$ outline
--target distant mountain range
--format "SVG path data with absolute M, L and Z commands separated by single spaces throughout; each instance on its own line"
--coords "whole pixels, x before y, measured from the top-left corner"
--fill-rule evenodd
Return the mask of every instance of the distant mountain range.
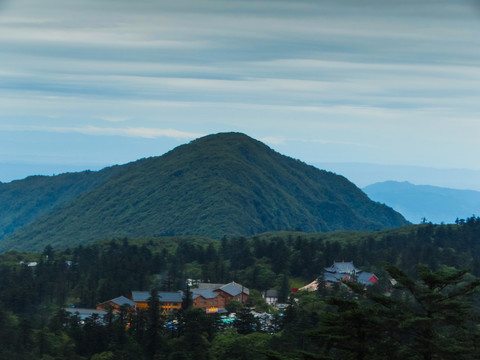
M 414 184 L 424 184 L 446 188 L 471 190 L 480 191 L 480 170 L 453 168 L 438 168 L 418 166 L 394 165 L 386 165 L 370 163 L 326 162 L 315 162 L 311 164 L 325 170 L 341 174 L 361 188 L 363 188 L 374 183 L 389 181 L 395 181 L 402 182 L 407 181 Z
M 222 133 L 201 138 L 176 148 L 162 156 L 143 159 L 125 165 L 106 168 L 100 171 L 65 174 L 51 177 L 39 176 L 0 184 L 0 251 L 15 250 L 41 250 L 48 244 L 55 248 L 73 246 L 106 238 L 175 235 L 197 235 L 218 238 L 225 236 L 244 236 L 275 230 L 297 229 L 307 232 L 320 232 L 338 230 L 370 230 L 397 227 L 409 224 L 402 216 L 388 207 L 370 200 L 362 191 L 344 177 L 322 170 L 277 153 L 262 143 L 241 133 Z
M 469 190 L 459 190 L 426 185 L 414 185 L 408 182 L 404 182 L 387 181 L 369 185 L 362 190 L 373 200 L 386 204 L 402 214 L 408 220 L 413 223 L 418 223 L 425 221 L 439 224 L 442 223 L 454 223 L 457 218 L 463 219 L 480 214 L 480 192 Z

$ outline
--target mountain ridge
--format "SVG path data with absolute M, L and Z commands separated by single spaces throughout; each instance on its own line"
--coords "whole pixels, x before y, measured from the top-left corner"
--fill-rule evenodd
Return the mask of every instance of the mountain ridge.
M 402 226 L 408 223 L 402 216 L 386 206 L 371 201 L 360 189 L 343 177 L 314 167 L 276 152 L 264 144 L 241 133 L 221 133 L 203 137 L 175 148 L 161 156 L 146 158 L 120 166 L 105 169 L 95 173 L 97 184 L 87 189 L 4 237 L 0 242 L 0 250 L 21 249 L 40 249 L 48 244 L 54 247 L 72 246 L 95 241 L 103 238 L 178 235 L 203 235 L 218 238 L 225 236 L 245 236 L 275 230 L 298 229 L 308 232 L 340 230 L 371 230 Z

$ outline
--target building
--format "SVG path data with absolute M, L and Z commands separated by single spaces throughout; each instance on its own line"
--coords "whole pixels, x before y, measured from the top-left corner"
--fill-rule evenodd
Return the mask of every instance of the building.
M 239 301 L 244 305 L 248 299 L 249 293 L 249 289 L 240 284 L 233 282 L 226 284 L 198 283 L 198 289 L 193 289 L 192 292 L 199 290 L 210 290 L 216 293 L 221 297 L 218 298 L 219 306 L 223 307 L 230 301 L 234 300 Z
M 325 284 L 327 286 L 340 283 L 346 281 L 357 282 L 366 286 L 377 284 L 379 280 L 375 274 L 364 271 L 354 266 L 353 261 L 347 262 L 341 261 L 343 262 L 334 262 L 330 267 L 323 269 L 325 270 L 322 277 Z M 300 290 L 313 291 L 318 289 L 319 280 L 317 278 L 316 280 L 300 289 Z
M 120 296 L 97 305 L 96 309 L 99 310 L 107 310 L 112 309 L 113 312 L 119 312 L 121 307 L 127 307 L 131 310 L 135 310 L 136 303 L 133 301 L 123 296 Z
M 81 322 L 89 318 L 95 318 L 99 321 L 103 321 L 103 317 L 107 314 L 107 311 L 95 309 L 79 308 L 68 308 L 68 307 L 64 310 L 71 316 L 77 316 Z
M 210 289 L 191 289 L 192 297 L 192 306 L 196 308 L 202 308 L 207 310 L 211 308 L 225 308 L 225 298 L 221 296 L 218 292 L 213 291 Z
M 331 284 L 338 283 L 342 281 L 348 281 L 357 282 L 367 286 L 379 283 L 378 282 L 378 278 L 372 273 L 362 271 L 364 270 L 359 269 L 354 266 L 353 261 L 347 262 L 341 261 L 343 262 L 334 262 L 332 266 L 326 268 L 324 273 L 323 278 L 326 284 Z
M 274 306 L 278 301 L 278 294 L 279 294 L 278 290 L 270 289 L 272 290 L 266 290 L 262 295 L 265 300 L 267 304 Z
M 183 291 L 178 291 L 176 292 L 158 292 L 158 299 L 160 303 L 161 308 L 165 311 L 170 312 L 175 311 L 181 309 L 183 301 Z M 132 291 L 131 299 L 135 304 L 135 309 L 147 309 L 149 300 L 151 296 L 151 293 L 147 291 Z

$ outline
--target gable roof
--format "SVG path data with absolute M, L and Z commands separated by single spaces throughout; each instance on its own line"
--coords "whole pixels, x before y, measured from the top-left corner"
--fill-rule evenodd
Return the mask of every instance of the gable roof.
M 113 303 L 119 306 L 127 305 L 130 306 L 135 306 L 135 302 L 123 296 L 121 296 L 104 302 L 99 305 L 101 305 L 109 303 Z
M 213 291 L 210 289 L 193 289 L 192 292 L 192 298 L 195 299 L 201 296 L 202 297 L 206 299 L 212 299 L 218 296 L 218 293 Z
M 236 296 L 242 293 L 242 292 L 248 295 L 249 295 L 249 289 L 243 286 L 232 281 L 233 282 L 231 282 L 220 287 L 219 290 L 221 290 L 232 296 Z
M 332 266 L 325 268 L 326 271 L 332 273 L 340 273 L 344 274 L 353 273 L 358 273 L 362 271 L 354 266 L 353 261 L 349 262 L 345 262 L 343 261 L 341 262 L 334 262 Z
M 195 290 L 211 289 L 212 291 L 221 290 L 232 296 L 236 296 L 242 293 L 242 292 L 248 295 L 249 295 L 249 289 L 240 284 L 236 283 L 233 280 L 231 283 L 225 284 L 202 283 L 198 283 L 198 289 L 193 289 Z

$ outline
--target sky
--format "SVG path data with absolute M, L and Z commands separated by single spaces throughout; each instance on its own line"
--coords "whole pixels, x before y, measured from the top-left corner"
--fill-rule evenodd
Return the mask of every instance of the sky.
M 295 0 L 138 0 L 0 0 L 0 181 L 5 182 L 35 174 L 50 174 L 88 169 L 97 170 L 105 166 L 124 163 L 145 157 L 161 155 L 179 145 L 208 134 L 230 131 L 242 132 L 265 143 L 280 153 L 314 164 L 370 164 L 384 170 L 391 166 L 441 170 L 464 169 L 480 176 L 480 1 L 474 0 Z M 459 182 L 451 187 L 466 187 Z

